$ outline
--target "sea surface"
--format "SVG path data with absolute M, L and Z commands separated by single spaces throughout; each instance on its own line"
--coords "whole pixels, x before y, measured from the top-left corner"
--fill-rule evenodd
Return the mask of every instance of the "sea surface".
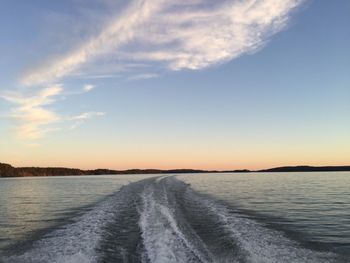
M 157 262 L 162 263 L 181 262 L 247 262 L 251 263 L 290 262 L 350 262 L 350 172 L 332 172 L 330 173 L 248 173 L 165 175 L 119 175 L 52 177 L 0 178 L 0 262 L 28 263 L 55 262 Z

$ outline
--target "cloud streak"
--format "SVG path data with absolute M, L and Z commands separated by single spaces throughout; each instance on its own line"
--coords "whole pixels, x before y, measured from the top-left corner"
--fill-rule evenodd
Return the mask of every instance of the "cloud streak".
M 22 93 L 13 92 L 9 92 L 0 95 L 1 98 L 16 105 L 12 109 L 9 117 L 17 122 L 16 131 L 17 136 L 21 139 L 32 141 L 40 139 L 48 133 L 60 129 L 52 125 L 65 122 L 74 122 L 70 128 L 74 129 L 81 125 L 88 120 L 97 117 L 105 115 L 105 112 L 98 112 L 94 111 L 86 112 L 70 117 L 66 117 L 59 115 L 49 108 L 49 106 L 56 102 L 59 95 L 63 95 L 63 89 L 61 85 L 55 85 L 42 89 L 34 95 L 28 97 L 23 95 Z
M 77 49 L 69 54 L 59 58 L 54 61 L 48 66 L 42 67 L 28 73 L 21 80 L 22 84 L 27 86 L 47 84 L 71 73 L 79 67 L 98 55 L 106 54 L 122 46 L 135 37 L 136 28 L 149 19 L 152 14 L 161 6 L 164 0 L 151 0 L 153 1 L 136 0 L 131 5 L 123 14 L 112 21 L 106 27 L 98 36 L 91 38 L 88 42 L 84 43 Z
M 44 67 L 38 68 L 23 76 L 22 83 L 29 86 L 48 83 L 69 75 L 83 65 L 92 61 L 96 58 L 106 55 L 113 58 L 120 63 L 140 62 L 159 63 L 158 66 L 170 70 L 178 70 L 187 69 L 196 70 L 229 61 L 247 53 L 251 53 L 262 47 L 271 36 L 287 26 L 290 13 L 304 1 L 300 0 L 247 0 L 243 1 L 235 0 L 212 1 L 206 0 L 190 0 L 183 3 L 173 0 L 134 0 L 123 13 L 108 23 L 100 33 L 81 45 L 75 50 L 53 61 Z
M 135 75 L 128 78 L 130 80 L 138 80 L 149 79 L 158 77 L 159 75 L 155 73 L 143 73 L 141 74 Z
M 105 115 L 101 112 L 89 112 L 70 118 L 61 117 L 47 107 L 56 101 L 57 97 L 63 90 L 60 85 L 54 85 L 50 83 L 64 82 L 63 78 L 84 76 L 84 70 L 89 69 L 100 68 L 99 72 L 91 72 L 90 76 L 107 77 L 124 74 L 127 79 L 132 80 L 148 79 L 156 77 L 164 70 L 176 71 L 183 70 L 198 70 L 230 61 L 243 55 L 252 53 L 264 46 L 271 36 L 286 28 L 291 14 L 304 0 L 224 0 L 220 1 L 204 0 L 188 0 L 183 2 L 175 0 L 134 0 L 123 12 L 106 23 L 98 34 L 92 36 L 88 41 L 81 43 L 73 50 L 63 55 L 59 54 L 55 59 L 47 60 L 44 65 L 37 67 L 31 66 L 29 71 L 19 79 L 23 86 L 42 88 L 39 92 L 27 98 L 19 93 L 7 93 L 0 97 L 17 105 L 11 111 L 11 117 L 19 123 L 17 133 L 21 138 L 32 139 L 40 138 L 53 129 L 52 124 L 61 121 L 75 121 L 71 128 L 75 128 L 90 118 Z M 82 94 L 90 91 L 95 87 L 90 84 L 83 86 Z M 97 60 L 98 66 L 94 65 Z
M 85 92 L 89 92 L 95 88 L 94 85 L 90 84 L 85 84 L 83 88 L 84 93 Z
M 71 125 L 70 129 L 75 129 L 81 125 L 87 120 L 96 117 L 103 116 L 107 113 L 103 112 L 84 112 L 84 113 L 71 117 L 68 120 L 76 122 L 72 125 Z
M 249 0 L 245 1 L 226 1 L 222 4 L 214 5 L 207 5 L 203 7 L 195 7 L 171 10 L 160 14 L 142 29 L 137 38 L 140 45 L 127 55 L 134 59 L 163 62 L 168 69 L 175 70 L 189 69 L 194 70 L 202 69 L 220 63 L 226 62 L 245 54 L 251 53 L 262 47 L 271 36 L 286 27 L 290 12 L 302 2 L 297 0 Z M 140 47 L 149 46 L 146 50 Z
M 59 84 L 43 89 L 33 96 L 27 97 L 19 93 L 7 93 L 0 96 L 4 99 L 17 105 L 11 111 L 10 117 L 18 122 L 18 126 L 16 132 L 19 138 L 33 140 L 39 139 L 49 132 L 57 129 L 50 126 L 50 125 L 61 120 L 61 117 L 53 111 L 47 108 L 47 106 L 55 102 L 58 96 L 62 93 L 63 89 Z

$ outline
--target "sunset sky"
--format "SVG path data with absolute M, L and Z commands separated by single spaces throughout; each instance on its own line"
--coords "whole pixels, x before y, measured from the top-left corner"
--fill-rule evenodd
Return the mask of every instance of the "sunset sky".
M 64 0 L 58 1 L 36 0 L 5 0 L 0 3 L 0 161 L 17 166 L 58 166 L 84 168 L 110 168 L 114 169 L 145 168 L 256 169 L 286 165 L 350 165 L 350 1 L 342 0 L 329 1 L 295 0 L 190 0 L 186 1 L 164 0 Z

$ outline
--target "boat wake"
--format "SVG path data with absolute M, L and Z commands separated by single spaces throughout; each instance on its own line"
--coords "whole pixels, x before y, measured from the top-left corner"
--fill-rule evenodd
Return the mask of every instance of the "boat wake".
M 288 238 L 281 232 L 267 228 L 256 221 L 248 218 L 224 205 L 212 198 L 195 192 L 189 185 L 173 177 L 159 177 L 147 179 L 125 186 L 113 195 L 97 204 L 90 210 L 64 226 L 46 233 L 37 240 L 33 241 L 29 248 L 8 251 L 1 256 L 2 262 L 36 262 L 70 262 L 75 263 L 84 262 L 138 262 L 147 263 L 198 262 L 223 262 L 275 263 L 280 262 L 338 262 L 332 253 L 321 252 L 304 248 L 298 243 Z

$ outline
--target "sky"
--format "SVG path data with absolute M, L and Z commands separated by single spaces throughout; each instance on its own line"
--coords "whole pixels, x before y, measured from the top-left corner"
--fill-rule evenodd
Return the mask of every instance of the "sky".
M 0 161 L 17 166 L 60 166 L 86 169 L 101 168 L 121 169 L 140 168 L 253 169 L 290 165 L 350 165 L 350 1 L 342 0 L 327 1 L 305 0 L 190 0 L 186 1 L 164 0 L 67 0 L 57 1 L 35 0 L 30 1 L 6 0 L 0 4 Z

